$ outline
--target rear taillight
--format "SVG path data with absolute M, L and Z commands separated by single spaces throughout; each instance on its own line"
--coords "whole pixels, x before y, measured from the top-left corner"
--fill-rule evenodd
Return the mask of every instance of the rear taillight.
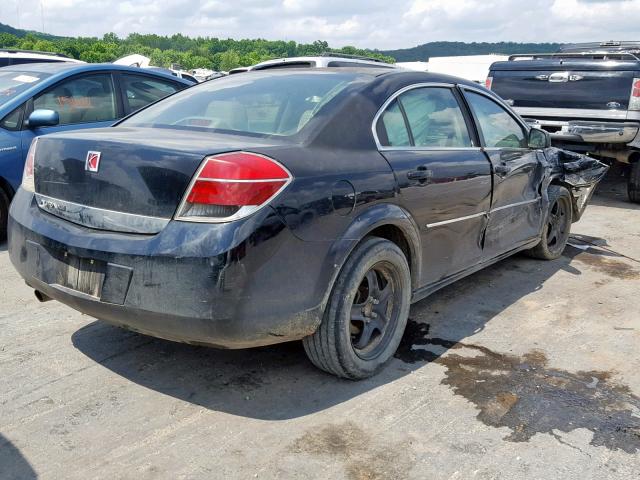
M 31 192 L 35 192 L 34 167 L 34 162 L 38 138 L 36 137 L 32 140 L 26 159 L 23 174 L 22 183 L 21 185 L 24 190 Z
M 492 86 L 493 79 L 494 78 L 490 76 L 486 78 L 485 83 L 485 87 L 490 90 Z
M 629 101 L 629 105 L 628 109 L 631 110 L 636 111 L 640 110 L 640 78 L 634 78 L 632 84 L 631 92 Z
M 208 222 L 225 222 L 239 219 L 252 214 L 267 204 L 291 182 L 292 176 L 281 164 L 266 156 L 245 152 L 234 152 L 206 157 L 193 179 L 181 203 L 176 216 L 177 220 Z

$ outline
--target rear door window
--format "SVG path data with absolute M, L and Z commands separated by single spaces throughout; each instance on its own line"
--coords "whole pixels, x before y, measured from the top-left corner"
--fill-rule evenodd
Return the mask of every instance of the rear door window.
M 134 112 L 143 107 L 178 91 L 180 88 L 176 83 L 157 79 L 142 75 L 120 74 L 121 82 L 124 94 L 125 107 L 128 113 Z
M 396 100 L 385 110 L 380 119 L 378 128 L 379 136 L 382 129 L 386 138 L 380 142 L 385 146 L 411 146 L 411 142 L 404 115 L 400 108 L 398 101 Z
M 413 89 L 401 95 L 389 106 L 380 119 L 382 126 L 386 132 L 386 141 L 381 140 L 382 146 L 414 146 L 420 148 L 463 148 L 472 147 L 472 141 L 464 117 L 457 100 L 450 88 L 431 87 Z M 402 124 L 408 125 L 408 131 Z M 377 131 L 380 132 L 380 124 Z
M 491 148 L 527 148 L 526 133 L 523 127 L 501 106 L 496 102 L 483 95 L 472 92 L 466 92 L 466 96 L 470 106 L 477 120 L 479 128 L 484 139 L 485 146 Z
M 60 117 L 60 125 L 99 122 L 117 119 L 116 101 L 112 79 L 109 74 L 94 74 L 74 78 L 64 81 L 47 90 L 34 99 L 33 105 L 34 109 L 50 109 L 58 112 Z

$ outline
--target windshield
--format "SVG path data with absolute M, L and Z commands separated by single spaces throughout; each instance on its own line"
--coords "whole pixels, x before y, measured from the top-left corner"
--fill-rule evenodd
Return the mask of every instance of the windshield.
M 51 75 L 39 72 L 10 70 L 2 72 L 3 68 L 0 72 L 0 104 L 15 97 L 16 96 L 29 88 L 39 83 Z
M 124 121 L 120 125 L 146 127 L 173 128 L 196 130 L 230 131 L 266 135 L 288 136 L 299 132 L 320 109 L 348 86 L 363 80 L 363 76 L 353 73 L 316 72 L 311 74 L 307 71 L 282 74 L 251 72 L 216 79 L 180 92 L 138 113 Z

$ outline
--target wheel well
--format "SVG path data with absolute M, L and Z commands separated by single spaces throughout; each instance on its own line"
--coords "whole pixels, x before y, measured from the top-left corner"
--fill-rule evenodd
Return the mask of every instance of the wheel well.
M 639 161 L 640 161 L 640 151 L 635 151 L 629 155 L 628 160 L 630 164 L 633 164 Z
M 0 188 L 4 191 L 10 201 L 13 198 L 14 192 L 10 184 L 2 177 L 0 177 Z
M 397 245 L 406 257 L 412 277 L 412 281 L 415 285 L 416 278 L 415 277 L 415 271 L 413 263 L 412 263 L 414 259 L 411 251 L 411 247 L 402 229 L 394 225 L 386 225 L 380 226 L 369 232 L 367 236 L 374 236 L 386 239 Z

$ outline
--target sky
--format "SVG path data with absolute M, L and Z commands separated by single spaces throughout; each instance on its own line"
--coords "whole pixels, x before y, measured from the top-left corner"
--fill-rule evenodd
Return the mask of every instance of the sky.
M 620 40 L 639 40 L 640 0 L 357 0 L 141 0 L 127 1 L 105 0 L 0 0 L 0 22 L 21 28 L 42 31 L 61 36 L 99 36 L 111 31 L 122 37 L 132 32 L 168 35 L 179 33 L 191 36 L 208 36 L 222 38 L 258 38 L 292 40 L 302 43 L 325 40 L 333 47 L 352 46 L 382 49 L 406 48 L 432 41 L 479 41 L 558 42 Z

